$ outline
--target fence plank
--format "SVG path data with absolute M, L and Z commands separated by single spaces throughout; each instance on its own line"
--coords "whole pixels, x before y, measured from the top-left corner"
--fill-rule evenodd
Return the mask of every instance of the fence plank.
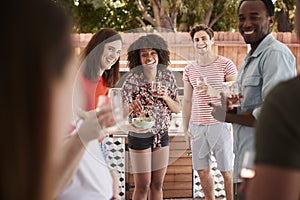
M 221 32 L 215 32 L 215 38 L 214 36 L 215 43 L 213 47 L 213 51 L 217 54 L 224 56 L 232 60 L 236 64 L 237 68 L 241 65 L 247 53 L 247 46 L 239 32 Z M 160 35 L 168 42 L 169 48 L 171 53 L 170 57 L 171 61 L 181 61 L 177 64 L 173 64 L 169 67 L 174 68 L 182 68 L 186 65 L 183 61 L 193 60 L 195 55 L 192 42 L 189 33 L 185 32 L 179 32 L 175 33 L 169 32 L 167 33 L 157 33 Z M 297 37 L 296 33 L 286 32 L 272 32 L 273 36 L 280 41 L 286 44 L 291 50 L 295 56 L 297 61 L 297 72 L 300 73 L 300 45 L 299 43 L 300 41 Z M 128 46 L 135 40 L 139 38 L 141 35 L 145 35 L 147 33 L 122 33 L 121 35 L 123 39 L 123 46 L 120 60 L 125 62 L 127 58 L 126 54 Z M 92 34 L 90 33 L 86 33 L 84 34 L 73 34 L 72 38 L 74 42 L 74 46 L 76 55 L 79 55 L 82 50 L 91 38 Z M 126 67 L 126 64 L 121 64 L 121 67 Z

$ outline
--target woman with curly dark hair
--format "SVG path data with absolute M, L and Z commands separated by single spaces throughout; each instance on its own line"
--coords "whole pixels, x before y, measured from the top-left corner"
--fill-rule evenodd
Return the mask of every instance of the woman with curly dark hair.
M 148 199 L 163 199 L 162 186 L 168 163 L 169 155 L 169 141 L 168 130 L 172 116 L 172 112 L 176 113 L 180 112 L 179 100 L 177 92 L 177 87 L 174 75 L 167 68 L 170 63 L 168 46 L 165 40 L 159 36 L 154 34 L 139 37 L 128 49 L 128 63 L 130 70 L 123 85 L 123 90 L 126 103 L 129 103 L 131 112 L 129 119 L 135 118 L 141 116 L 147 116 L 153 118 L 155 124 L 149 132 L 145 133 L 129 132 L 128 139 L 128 145 L 130 154 L 130 158 L 135 185 L 133 196 L 133 200 L 137 200 Z M 156 83 L 161 82 L 161 86 L 157 90 L 157 94 L 153 95 L 152 83 Z

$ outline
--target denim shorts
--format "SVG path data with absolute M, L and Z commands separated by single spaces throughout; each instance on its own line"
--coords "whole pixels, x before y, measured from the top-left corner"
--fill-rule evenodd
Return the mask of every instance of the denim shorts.
M 150 148 L 150 147 L 153 148 L 154 138 L 153 132 L 152 134 L 151 132 L 145 133 L 139 133 L 129 132 L 128 139 L 128 146 L 130 149 L 137 150 L 144 150 Z M 161 136 L 161 147 L 168 146 L 169 144 L 169 137 L 168 133 L 163 133 Z

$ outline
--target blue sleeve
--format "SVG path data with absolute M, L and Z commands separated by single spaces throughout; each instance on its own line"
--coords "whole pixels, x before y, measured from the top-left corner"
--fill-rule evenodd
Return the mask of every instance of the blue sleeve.
M 267 95 L 274 86 L 281 82 L 292 78 L 296 76 L 296 62 L 294 57 L 291 52 L 285 49 L 281 49 L 279 50 L 275 49 L 273 50 L 267 51 L 262 58 L 259 66 L 261 67 L 261 72 L 263 76 L 262 95 L 263 101 Z M 261 108 L 259 107 L 255 109 L 254 109 L 252 115 L 257 119 L 260 114 L 260 112 Z

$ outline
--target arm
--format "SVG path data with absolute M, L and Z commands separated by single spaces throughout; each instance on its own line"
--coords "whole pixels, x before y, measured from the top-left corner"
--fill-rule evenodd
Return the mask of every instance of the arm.
M 201 89 L 200 90 L 200 92 L 203 92 L 212 97 L 215 97 L 220 98 L 220 94 L 222 91 L 223 90 L 216 89 L 210 85 L 206 85 L 206 84 L 202 82 L 198 85 L 197 90 Z M 232 82 L 236 80 L 237 75 L 232 75 L 230 76 L 225 78 L 225 82 Z
M 167 104 L 171 111 L 175 113 L 179 113 L 180 111 L 180 105 L 178 97 L 174 100 L 169 96 L 167 95 L 165 95 L 162 97 L 163 99 Z
M 256 122 L 256 118 L 253 116 L 252 112 L 237 114 L 237 108 L 233 108 L 231 105 L 232 103 L 229 98 L 225 99 L 224 99 L 225 97 L 221 95 L 222 97 L 222 104 L 225 103 L 226 103 L 227 107 L 225 115 L 225 120 L 223 121 L 230 123 L 240 124 L 245 126 L 254 127 Z M 234 81 L 236 80 L 236 76 L 231 76 L 226 79 L 227 83 L 229 81 Z M 212 106 L 216 109 L 217 106 Z M 214 117 L 216 116 L 212 113 L 212 114 Z M 223 120 L 217 119 L 221 121 Z
M 227 77 L 226 77 L 225 81 L 227 82 L 236 81 L 237 77 L 237 75 L 232 75 Z
M 82 123 L 78 125 L 79 127 L 71 137 L 71 138 L 66 141 L 61 150 L 61 157 L 60 164 L 58 167 L 58 177 L 59 182 L 55 186 L 55 196 L 59 196 L 60 193 L 67 187 L 75 173 L 81 160 L 85 150 L 86 145 L 91 141 L 106 136 L 103 132 L 101 127 L 112 127 L 115 123 L 113 116 L 112 111 L 110 106 L 103 107 L 98 113 L 94 110 L 90 111 L 91 112 L 78 111 L 78 113 L 82 119 Z
M 225 96 L 224 93 L 221 93 L 221 107 L 220 105 L 216 105 L 211 103 L 210 106 L 212 106 L 214 108 L 211 114 L 212 114 L 213 117 L 219 121 L 231 123 L 240 124 L 245 126 L 254 127 L 256 122 L 256 120 L 252 113 L 252 112 L 237 114 L 237 112 L 236 108 L 233 108 L 229 105 L 231 104 Z
M 79 133 L 75 133 L 68 141 L 66 141 L 62 149 L 62 155 L 63 159 L 61 159 L 61 163 L 58 170 L 58 175 L 60 177 L 56 180 L 60 180 L 55 186 L 55 192 L 56 196 L 60 196 L 59 195 L 67 186 L 70 182 L 77 169 L 81 159 L 85 151 L 84 145 L 83 144 L 78 134 Z
M 256 122 L 256 120 L 254 116 L 253 117 L 252 112 L 239 114 L 235 114 L 233 113 L 227 112 L 225 118 L 225 122 L 232 123 L 240 124 L 245 126 L 254 127 Z
M 193 91 L 192 87 L 189 82 L 185 81 L 184 82 L 184 93 L 182 109 L 182 113 L 183 129 L 185 136 L 186 141 L 188 148 L 190 145 L 190 139 L 191 135 L 189 131 L 188 132 L 190 118 L 191 114 L 192 102 L 192 91 Z
M 237 114 L 236 109 L 235 107 L 234 109 L 229 105 L 232 103 L 227 100 L 226 101 L 222 95 L 222 100 L 223 104 L 225 101 L 227 105 L 227 110 L 228 110 L 225 114 L 225 122 L 232 123 L 241 124 L 241 125 L 253 127 L 255 124 L 256 120 L 252 114 L 252 112 L 240 114 Z M 235 75 L 237 74 L 226 77 L 226 82 L 235 81 L 236 81 L 237 75 Z
M 161 93 L 162 91 L 162 95 L 161 98 L 165 101 L 172 112 L 177 114 L 178 113 L 181 111 L 179 98 L 178 97 L 177 90 L 177 86 L 175 77 L 173 73 L 171 73 L 170 76 L 169 88 L 166 86 L 162 86 L 160 90 Z
M 225 120 L 225 122 L 232 123 L 241 124 L 241 125 L 253 127 L 255 124 L 256 120 L 252 114 L 252 112 L 240 114 L 236 114 L 236 109 L 233 109 L 226 113 Z M 237 75 L 232 75 L 227 77 L 226 78 L 226 82 L 235 81 L 236 81 L 237 77 Z
M 291 56 L 288 52 L 284 52 L 275 50 L 269 52 L 262 58 L 261 63 L 264 64 L 260 66 L 263 74 L 262 97 L 263 101 L 271 89 L 281 81 L 291 78 L 296 75 L 295 70 L 295 63 Z M 251 112 L 246 113 L 238 114 L 227 113 L 225 119 L 226 122 L 240 124 L 246 126 L 254 127 L 256 123 L 256 119 L 260 114 L 260 106 Z

